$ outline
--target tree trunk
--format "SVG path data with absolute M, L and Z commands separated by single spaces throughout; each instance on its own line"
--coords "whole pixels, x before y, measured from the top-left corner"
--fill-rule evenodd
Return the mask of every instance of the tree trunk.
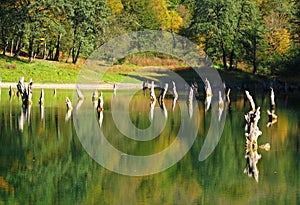
M 33 57 L 34 51 L 33 50 L 34 38 L 32 35 L 29 40 L 29 47 L 28 51 L 29 59 L 29 63 L 32 63 L 33 59 L 34 55 Z
M 59 34 L 57 41 L 56 49 L 55 58 L 54 56 L 54 61 L 59 61 L 59 57 L 60 49 L 61 42 L 62 34 Z
M 230 60 L 229 70 L 231 70 L 232 72 L 233 68 L 234 56 L 234 51 L 232 50 L 230 54 L 230 57 L 229 62 Z
M 6 55 L 7 48 L 8 46 L 8 42 L 6 41 L 2 41 L 5 42 L 3 48 L 3 55 Z
M 14 43 L 14 39 L 12 39 L 11 42 L 10 55 L 11 56 L 13 56 L 13 51 Z
M 53 49 L 50 49 L 48 55 L 48 59 L 53 60 Z
M 253 68 L 253 73 L 254 75 L 257 71 L 257 55 L 256 57 L 257 49 L 257 40 L 256 33 L 253 40 L 253 58 L 252 62 Z
M 18 58 L 20 54 L 21 50 L 23 46 L 23 34 L 24 33 L 20 34 L 20 38 L 18 42 L 16 47 L 16 51 L 14 55 L 14 58 Z
M 254 75 L 257 71 L 257 66 L 256 59 L 253 59 L 253 73 Z
M 82 43 L 83 42 L 80 42 L 77 50 L 75 58 L 74 57 L 72 63 L 75 64 L 76 64 L 78 59 L 81 47 Z M 74 50 L 73 51 L 75 54 Z
M 17 41 L 14 51 L 16 52 L 18 50 L 19 44 L 19 39 L 17 39 Z
M 44 43 L 43 56 L 44 61 L 47 57 L 47 52 L 46 54 L 47 50 L 47 46 L 46 39 L 45 39 Z
M 75 58 L 75 54 L 76 40 L 75 40 L 77 32 L 77 26 L 76 24 L 74 29 L 73 36 L 73 43 L 71 52 L 72 58 L 72 63 L 75 64 L 76 64 Z
M 72 63 L 76 64 L 74 63 L 75 61 L 75 45 L 73 45 L 71 51 L 72 59 Z
M 224 47 L 224 46 L 223 42 L 221 48 L 222 46 L 222 57 L 224 70 L 225 70 L 229 69 L 227 67 L 226 55 L 226 51 Z
M 68 63 L 69 58 L 71 54 L 73 48 L 71 48 L 68 53 L 68 56 L 65 62 Z
M 3 43 L 3 55 L 6 55 L 7 43 L 6 37 L 5 36 L 4 29 L 2 26 L 1 28 L 2 32 L 1 30 L 2 39 L 1 39 Z
M 254 50 L 253 53 L 254 51 L 252 64 L 253 66 L 253 73 L 254 75 L 257 71 L 257 66 L 256 51 L 256 46 L 255 46 Z

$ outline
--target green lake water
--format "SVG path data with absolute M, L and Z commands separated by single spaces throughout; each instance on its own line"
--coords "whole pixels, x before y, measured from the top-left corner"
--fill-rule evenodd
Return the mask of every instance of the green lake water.
M 76 100 L 73 104 L 74 109 L 71 117 L 67 119 L 66 113 L 65 98 L 74 96 L 71 91 L 58 90 L 55 98 L 52 90 L 45 90 L 45 99 L 44 112 L 38 105 L 39 89 L 34 90 L 33 104 L 28 112 L 23 112 L 20 101 L 15 97 L 10 101 L 7 89 L 1 89 L 0 107 L 0 204 L 122 204 L 126 205 L 137 204 L 176 204 L 180 205 L 203 204 L 300 204 L 300 148 L 300 118 L 299 94 L 276 94 L 276 112 L 279 120 L 270 127 L 266 126 L 268 121 L 267 110 L 269 106 L 269 96 L 260 94 L 254 95 L 257 105 L 261 107 L 261 118 L 258 125 L 263 134 L 258 139 L 258 145 L 270 143 L 270 150 L 258 149 L 261 158 L 257 164 L 259 175 L 258 182 L 243 172 L 246 166 L 245 151 L 245 122 L 244 115 L 249 111 L 250 107 L 248 102 L 241 93 L 237 94 L 232 92 L 231 103 L 231 109 L 225 108 L 226 118 L 225 126 L 219 142 L 210 156 L 206 160 L 199 162 L 198 157 L 210 125 L 211 111 L 205 113 L 203 99 L 195 106 L 199 127 L 196 139 L 191 148 L 179 162 L 162 172 L 146 176 L 128 176 L 119 174 L 104 168 L 91 158 L 82 145 L 75 130 L 73 117 L 75 112 L 83 112 L 91 103 L 92 93 L 85 92 L 86 99 L 78 110 Z M 151 141 L 138 142 L 124 137 L 116 127 L 113 120 L 110 102 L 113 98 L 113 92 L 104 91 L 104 100 L 103 121 L 100 128 L 107 138 L 108 142 L 118 149 L 126 153 L 139 156 L 145 156 L 165 150 L 176 138 L 180 125 L 180 114 L 178 106 L 172 112 L 172 99 L 166 99 L 165 104 L 167 112 L 166 125 L 161 134 Z M 132 99 L 129 106 L 131 122 L 141 129 L 149 127 L 151 123 L 149 119 L 150 103 L 149 96 L 144 96 L 142 91 Z M 154 120 L 163 122 L 164 115 L 154 114 Z M 111 163 L 118 165 L 118 159 L 111 155 Z M 96 111 L 89 119 L 97 121 Z M 161 109 L 157 103 L 154 108 L 158 111 Z M 117 94 L 116 98 L 123 98 Z

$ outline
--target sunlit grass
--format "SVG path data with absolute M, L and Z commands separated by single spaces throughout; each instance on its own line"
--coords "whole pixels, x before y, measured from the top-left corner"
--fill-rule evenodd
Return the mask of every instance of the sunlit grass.
M 27 58 L 14 59 L 14 58 L 8 56 L 0 55 L 0 77 L 3 82 L 17 82 L 23 75 L 27 83 L 31 77 L 35 83 L 55 83 L 59 84 L 68 83 L 76 83 L 81 70 L 85 69 L 84 64 L 85 60 L 80 60 L 78 64 L 75 65 L 71 63 L 59 62 L 36 59 L 31 63 L 29 63 Z M 130 64 L 133 62 L 125 62 L 121 65 L 114 65 L 104 72 L 103 78 L 97 65 L 94 69 L 95 73 L 91 73 L 91 79 L 96 79 L 98 83 L 98 79 L 97 74 L 99 74 L 99 83 L 140 83 L 145 79 L 156 81 L 158 82 L 167 75 L 169 71 L 177 73 L 188 83 L 193 82 L 195 79 L 198 83 L 202 81 L 197 73 L 192 69 L 186 65 L 182 65 L 169 60 L 170 61 L 165 62 L 160 66 L 153 65 L 147 60 L 147 66 L 143 66 L 138 64 Z M 217 69 L 223 81 L 233 84 L 256 83 L 268 82 L 271 78 L 270 76 L 256 75 L 246 72 L 238 71 L 232 71 L 228 72 L 217 66 Z M 282 77 L 278 76 L 281 81 L 293 83 L 299 83 L 299 78 L 293 77 Z M 144 62 L 145 58 L 141 59 L 139 63 Z M 174 63 L 172 66 L 166 63 Z M 154 60 L 153 64 L 158 62 Z
M 17 82 L 21 76 L 25 76 L 24 77 L 27 82 L 31 77 L 34 82 L 45 83 L 72 83 L 76 82 L 76 79 L 80 69 L 81 64 L 75 65 L 68 63 L 41 60 L 37 59 L 32 62 L 33 63 L 28 63 L 27 59 L 13 59 L 13 58 L 1 55 L 0 58 L 0 74 L 3 82 Z

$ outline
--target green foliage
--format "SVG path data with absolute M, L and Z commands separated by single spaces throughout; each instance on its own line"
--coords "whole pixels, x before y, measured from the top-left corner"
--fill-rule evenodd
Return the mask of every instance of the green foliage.
M 295 61 L 293 52 L 299 45 L 300 2 L 292 0 L 171 0 L 90 0 L 85 1 L 57 0 L 34 0 L 28 1 L 14 0 L 0 1 L 0 21 L 1 47 L 4 54 L 10 52 L 17 57 L 21 54 L 27 56 L 31 62 L 34 56 L 56 61 L 63 59 L 67 61 L 71 57 L 72 62 L 76 63 L 79 57 L 87 58 L 93 50 L 110 39 L 128 32 L 148 29 L 155 30 L 163 30 L 178 33 L 194 41 L 218 64 L 222 64 L 225 70 L 238 69 L 241 65 L 253 69 L 253 73 L 265 70 L 272 74 L 285 69 L 280 65 L 287 65 L 286 60 Z
M 25 59 L 16 60 L 12 58 L 1 55 L 0 58 L 0 74 L 2 78 L 2 82 L 18 82 L 20 77 L 24 76 L 25 80 L 28 81 L 31 77 L 34 82 L 43 83 L 75 83 L 80 70 L 78 65 L 73 65 L 65 63 L 55 62 L 54 61 L 50 63 L 46 61 L 42 60 L 37 60 L 29 64 Z
M 21 1 L 9 1 L 1 4 L 1 8 L 0 17 L 0 25 L 2 36 L 2 40 L 6 45 L 10 44 L 10 50 L 14 52 L 17 58 L 22 48 L 26 50 L 29 57 L 33 59 L 33 55 L 43 56 L 43 58 L 47 58 L 53 60 L 58 60 L 60 52 L 68 54 L 72 48 L 72 62 L 76 63 L 80 54 L 84 57 L 88 56 L 90 52 L 99 46 L 100 37 L 107 22 L 106 19 L 109 14 L 109 11 L 104 0 L 96 1 L 93 0 L 73 2 L 75 1 L 51 0 L 34 1 L 25 2 Z
M 239 62 L 246 63 L 252 67 L 254 73 L 261 67 L 270 71 L 270 73 L 275 73 L 274 67 L 279 67 L 281 58 L 285 58 L 286 55 L 289 55 L 292 42 L 292 27 L 295 30 L 294 18 L 295 10 L 294 2 L 289 0 L 283 1 L 271 0 L 267 1 L 245 0 L 247 1 L 215 0 L 209 1 L 205 0 L 195 1 L 195 7 L 193 21 L 190 27 L 190 32 L 193 39 L 200 44 L 200 47 L 204 49 L 211 58 L 216 61 L 221 61 L 225 70 L 229 69 L 231 70 L 238 65 Z
M 135 22 L 134 23 L 130 29 L 131 30 L 136 30 L 149 29 L 156 30 L 160 28 L 159 20 L 155 13 L 155 12 L 152 6 L 151 1 L 147 0 L 131 0 L 124 2 L 123 1 L 124 9 L 125 9 L 124 14 L 126 17 L 126 14 L 131 14 L 131 18 L 133 18 Z

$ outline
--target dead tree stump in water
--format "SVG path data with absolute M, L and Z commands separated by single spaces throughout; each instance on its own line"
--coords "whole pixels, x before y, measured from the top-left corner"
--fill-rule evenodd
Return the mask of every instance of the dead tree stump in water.
M 164 103 L 163 102 L 168 89 L 168 85 L 167 82 L 162 90 L 161 88 L 161 92 L 158 99 L 159 99 L 160 104 Z
M 31 78 L 30 81 L 28 85 L 27 90 L 24 82 L 24 77 L 21 77 L 17 85 L 17 88 L 20 95 L 22 99 L 23 106 L 27 107 L 32 104 L 32 87 L 33 83 Z
M 245 91 L 246 95 L 250 102 L 251 108 L 251 109 L 245 116 L 246 124 L 245 128 L 246 148 L 246 153 L 245 157 L 246 161 L 246 168 L 244 169 L 244 173 L 248 175 L 249 177 L 253 176 L 254 179 L 258 182 L 259 175 L 259 171 L 257 167 L 257 162 L 261 159 L 261 155 L 257 152 L 258 148 L 258 144 L 257 142 L 258 138 L 262 133 L 259 128 L 258 126 L 258 122 L 260 118 L 260 108 L 259 106 L 256 110 L 256 106 L 252 97 L 248 91 Z
M 275 106 L 276 108 L 275 100 L 275 96 L 273 88 L 271 86 L 270 101 L 270 110 L 267 110 L 268 118 L 267 128 L 268 127 L 270 127 L 277 122 L 277 118 L 278 118 L 276 114 L 275 113 Z
M 150 100 L 152 101 L 156 101 L 156 97 L 154 87 L 154 81 L 152 81 L 150 91 Z

